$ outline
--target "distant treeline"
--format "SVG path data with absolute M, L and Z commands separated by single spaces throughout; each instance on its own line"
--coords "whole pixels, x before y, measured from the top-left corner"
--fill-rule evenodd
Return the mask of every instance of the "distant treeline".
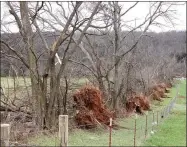
M 152 66 L 151 62 L 153 62 L 161 56 L 175 59 L 179 63 L 185 62 L 187 54 L 186 51 L 186 31 L 172 31 L 170 32 L 164 32 L 160 33 L 148 32 L 146 36 L 139 42 L 136 50 L 140 53 L 136 55 L 137 59 L 142 57 L 141 62 L 145 62 L 145 66 L 147 65 Z M 13 65 L 18 75 L 22 75 L 23 74 L 28 75 L 29 72 L 25 66 L 16 58 L 12 57 L 14 54 L 6 48 L 1 44 L 1 76 L 5 76 L 12 75 L 14 70 L 10 67 Z M 104 58 L 107 56 L 112 56 L 114 50 L 110 47 L 112 43 L 105 34 L 105 32 L 99 35 L 94 35 L 95 32 L 90 31 L 88 34 L 90 33 L 89 37 L 94 39 L 91 39 L 92 43 L 97 49 L 100 58 Z M 23 57 L 27 57 L 27 52 L 24 48 L 24 44 L 19 33 L 13 34 L 2 34 L 1 39 L 9 43 L 10 46 L 14 48 L 21 53 Z M 34 46 L 37 51 L 37 55 L 40 66 L 39 67 L 39 71 L 42 73 L 44 69 L 42 67 L 43 64 L 47 64 L 46 60 L 49 53 L 45 48 L 44 44 L 43 44 L 41 39 L 37 33 L 33 36 L 34 42 Z M 125 40 L 123 45 L 122 50 L 126 51 L 126 46 L 130 46 L 136 38 L 136 36 L 138 37 L 141 32 L 132 32 Z M 55 32 L 44 32 L 44 36 L 46 39 L 49 46 L 51 46 L 54 40 L 58 39 L 59 33 Z M 81 50 L 77 49 L 76 53 L 74 57 L 76 61 L 80 61 L 88 64 L 88 62 Z M 149 52 L 149 58 L 145 61 L 143 61 L 144 55 L 145 52 Z M 63 55 L 64 47 L 62 46 L 58 53 L 60 57 Z M 77 69 L 75 75 L 79 73 L 78 67 L 82 65 L 75 65 Z M 123 31 L 121 36 L 123 36 L 129 32 Z M 88 47 L 86 44 L 83 46 Z M 111 32 L 112 37 L 113 32 Z

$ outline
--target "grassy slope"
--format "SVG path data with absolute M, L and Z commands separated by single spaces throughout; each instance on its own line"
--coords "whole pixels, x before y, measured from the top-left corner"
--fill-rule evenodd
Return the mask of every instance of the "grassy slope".
M 165 122 L 161 125 L 160 126 L 157 133 L 153 136 L 147 140 L 142 144 L 145 146 L 185 146 L 186 144 L 186 98 L 182 98 L 178 98 L 172 113 Z M 185 96 L 186 97 L 186 84 L 184 80 L 180 86 L 179 95 Z

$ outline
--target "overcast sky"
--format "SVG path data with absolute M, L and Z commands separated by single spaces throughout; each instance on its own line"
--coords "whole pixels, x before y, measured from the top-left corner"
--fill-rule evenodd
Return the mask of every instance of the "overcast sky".
M 168 31 L 175 30 L 179 31 L 180 30 L 186 30 L 186 3 L 185 5 L 181 5 L 175 6 L 172 8 L 177 10 L 177 15 L 176 13 L 177 19 L 178 20 L 175 20 L 176 25 L 173 27 L 170 25 L 172 27 L 163 27 L 162 29 L 154 26 L 149 29 L 149 31 L 159 32 L 164 31 Z M 121 19 L 125 21 L 132 20 L 132 19 L 135 20 L 136 18 L 136 23 L 135 25 L 135 21 L 128 23 L 128 25 L 133 26 L 138 25 L 138 23 L 142 23 L 141 22 L 145 16 L 149 11 L 149 3 L 147 2 L 139 2 L 138 5 L 134 6 L 136 7 Z M 7 23 L 15 19 L 13 17 L 9 15 L 8 8 L 6 7 L 4 2 L 2 2 L 1 5 L 1 22 L 2 24 L 6 23 L 6 27 L 12 32 L 18 32 L 18 29 L 16 25 L 11 24 Z M 133 5 L 136 2 L 120 2 L 120 3 L 123 7 L 122 11 L 125 11 L 128 7 Z M 166 24 L 167 23 L 163 20 L 159 19 L 158 21 L 164 24 Z M 2 27 L 1 27 L 1 32 L 4 32 L 6 28 Z M 55 7 L 54 9 L 56 9 Z

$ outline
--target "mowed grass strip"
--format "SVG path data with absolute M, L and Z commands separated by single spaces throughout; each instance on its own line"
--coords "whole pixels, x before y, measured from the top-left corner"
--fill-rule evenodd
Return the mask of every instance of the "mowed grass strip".
M 165 121 L 160 127 L 158 131 L 159 132 L 156 132 L 154 136 L 153 136 L 144 143 L 144 146 L 185 146 L 186 144 L 186 113 L 184 112 L 176 111 L 174 112 L 173 113 L 171 117 L 166 120 Z
M 159 126 L 159 128 L 155 134 L 148 139 L 143 143 L 143 146 L 186 146 L 186 81 L 182 81 L 180 85 L 179 94 L 181 96 L 183 96 L 183 98 L 178 98 L 177 100 L 174 108 L 171 115 L 164 121 L 164 123 Z

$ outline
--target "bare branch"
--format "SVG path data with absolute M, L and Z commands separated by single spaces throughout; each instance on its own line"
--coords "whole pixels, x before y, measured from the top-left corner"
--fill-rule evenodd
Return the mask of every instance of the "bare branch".
M 38 13 L 42 8 L 44 6 L 44 2 L 43 0 L 41 6 L 37 9 L 35 13 L 32 17 L 32 18 L 31 22 L 32 20 L 32 24 L 35 19 Z
M 23 34 L 22 30 L 23 32 L 22 28 L 22 24 L 20 20 L 13 7 L 10 2 L 7 2 L 8 7 L 9 5 L 10 11 L 9 9 L 10 14 L 12 14 L 13 15 L 15 19 L 20 32 L 20 34 L 24 35 Z
M 30 66 L 29 65 L 21 54 L 20 54 L 14 49 L 8 45 L 5 41 L 1 40 L 0 41 L 2 44 L 3 44 L 17 56 L 24 64 L 29 70 L 30 68 Z

